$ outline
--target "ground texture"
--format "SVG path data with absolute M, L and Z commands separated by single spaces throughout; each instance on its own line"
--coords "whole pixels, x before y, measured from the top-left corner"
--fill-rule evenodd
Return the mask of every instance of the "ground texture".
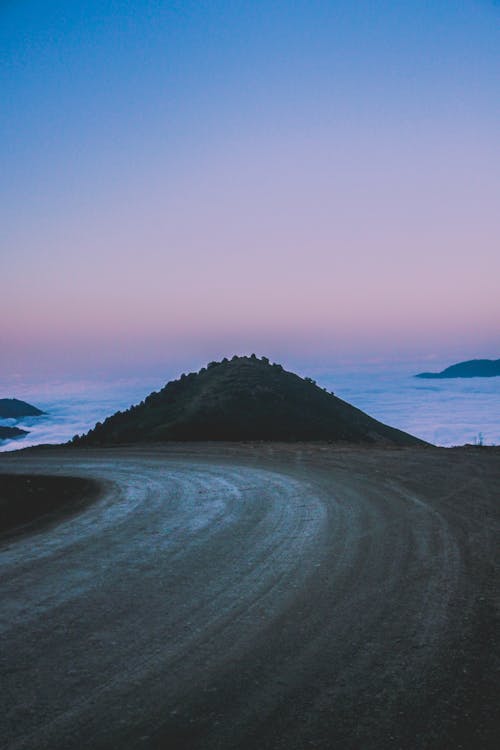
M 184 750 L 302 750 L 306 748 L 438 750 L 498 747 L 498 544 L 500 496 L 500 451 L 493 449 L 350 449 L 323 445 L 222 444 L 166 447 L 29 451 L 0 457 L 0 472 L 37 481 L 37 475 L 73 476 L 101 483 L 95 502 L 78 505 L 78 512 L 29 529 L 23 536 L 0 536 L 0 665 L 2 685 L 0 746 L 9 750 L 161 749 Z M 13 489 L 11 503 L 23 503 L 23 494 Z

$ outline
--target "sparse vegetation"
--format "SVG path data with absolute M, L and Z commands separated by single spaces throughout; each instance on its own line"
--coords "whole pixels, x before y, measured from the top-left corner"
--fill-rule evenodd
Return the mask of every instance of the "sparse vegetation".
M 183 375 L 177 380 L 169 382 L 160 392 L 153 392 L 140 404 L 110 417 L 83 436 L 73 438 L 72 445 L 98 445 L 144 442 L 211 440 L 279 440 L 283 441 L 320 440 L 411 445 L 422 443 L 416 438 L 382 424 L 355 408 L 321 389 L 312 378 L 303 378 L 284 370 L 280 364 L 270 365 L 269 359 L 251 357 L 233 357 L 231 361 L 211 362 L 197 374 Z

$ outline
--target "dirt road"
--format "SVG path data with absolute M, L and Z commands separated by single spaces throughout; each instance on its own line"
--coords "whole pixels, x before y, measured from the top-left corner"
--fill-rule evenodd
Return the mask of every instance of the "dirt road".
M 411 749 L 494 748 L 498 737 L 498 561 L 495 557 L 500 507 L 500 452 L 492 449 L 335 449 L 327 446 L 204 445 L 141 449 L 63 450 L 1 455 L 0 472 L 59 474 L 98 479 L 103 488 L 98 500 L 75 515 L 20 538 L 5 538 L 0 546 L 0 662 L 2 693 L 0 746 L 9 750 L 159 749 L 194 750 Z

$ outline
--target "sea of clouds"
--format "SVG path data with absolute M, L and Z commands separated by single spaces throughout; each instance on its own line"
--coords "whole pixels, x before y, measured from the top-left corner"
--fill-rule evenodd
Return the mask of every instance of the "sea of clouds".
M 414 377 L 415 370 L 401 369 L 371 372 L 343 370 L 339 371 L 319 370 L 312 373 L 319 385 L 379 420 L 440 446 L 460 445 L 468 443 L 500 444 L 500 377 L 463 379 L 423 380 Z M 86 431 L 118 410 L 139 402 L 152 391 L 162 387 L 166 381 L 156 377 L 115 379 L 104 382 L 82 381 L 61 381 L 44 383 L 0 382 L 0 397 L 15 397 L 29 402 L 48 413 L 43 417 L 14 420 L 0 420 L 0 424 L 17 426 L 30 431 L 25 438 L 0 442 L 0 451 L 13 450 L 38 444 L 64 442 Z

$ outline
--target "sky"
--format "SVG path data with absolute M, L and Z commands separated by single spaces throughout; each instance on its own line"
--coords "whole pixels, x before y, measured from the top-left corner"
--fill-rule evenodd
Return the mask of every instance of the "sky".
M 274 360 L 334 367 L 349 363 L 456 361 L 476 356 L 500 358 L 500 143 L 500 3 L 493 0 L 335 1 L 199 0 L 191 2 L 94 0 L 69 2 L 0 0 L 0 343 L 3 375 L 90 375 L 140 373 L 176 363 L 189 365 L 237 353 L 258 352 Z

